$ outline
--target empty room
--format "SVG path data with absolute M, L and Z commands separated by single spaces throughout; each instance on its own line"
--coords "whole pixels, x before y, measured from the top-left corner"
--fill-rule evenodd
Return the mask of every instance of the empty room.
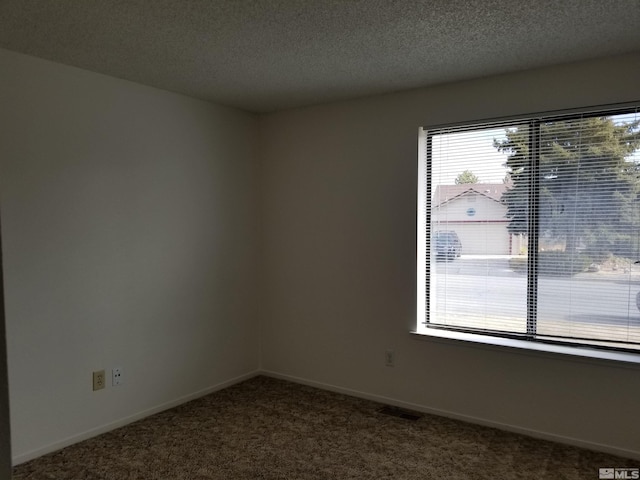
M 0 327 L 0 479 L 379 479 L 640 478 L 640 4 L 638 0 L 461 1 L 261 0 L 74 1 L 7 0 L 0 3 L 0 199 L 3 311 Z

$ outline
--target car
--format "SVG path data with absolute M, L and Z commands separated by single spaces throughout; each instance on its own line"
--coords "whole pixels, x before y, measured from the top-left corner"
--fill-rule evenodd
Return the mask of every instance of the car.
M 432 248 L 435 253 L 436 257 L 448 259 L 454 259 L 461 256 L 462 246 L 459 237 L 455 231 L 446 231 L 436 231 L 433 236 Z

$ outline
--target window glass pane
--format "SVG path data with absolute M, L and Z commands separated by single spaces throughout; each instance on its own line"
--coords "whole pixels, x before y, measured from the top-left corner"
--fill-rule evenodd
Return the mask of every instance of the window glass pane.
M 640 290 L 640 267 L 634 263 L 640 259 L 640 206 L 638 202 L 640 187 L 638 165 L 640 157 L 630 137 L 637 131 L 636 115 L 619 115 L 545 122 L 540 125 L 539 143 L 540 165 L 539 178 L 540 186 L 537 311 L 537 334 L 542 335 L 625 342 L 640 342 L 640 314 L 636 302 L 636 296 Z
M 427 131 L 424 162 L 421 167 L 425 203 L 420 208 L 426 254 L 420 253 L 423 266 L 425 324 L 431 327 L 506 335 L 526 334 L 527 339 L 640 350 L 640 116 L 635 108 L 607 113 L 543 116 L 514 122 L 499 122 Z
M 513 165 L 506 165 L 511 150 L 505 143 L 508 139 L 504 128 L 492 128 L 432 135 L 430 153 L 430 209 L 431 219 L 429 233 L 429 320 L 431 324 L 466 329 L 493 330 L 522 333 L 527 330 L 527 231 L 526 214 L 527 188 L 511 193 L 512 199 L 518 199 L 518 205 L 510 209 L 503 203 L 503 196 L 514 187 L 510 175 L 518 175 L 522 179 L 530 174 L 523 162 L 528 154 L 526 148 L 514 156 Z M 513 129 L 516 134 L 528 139 L 527 126 Z M 521 215 L 524 223 L 518 223 Z

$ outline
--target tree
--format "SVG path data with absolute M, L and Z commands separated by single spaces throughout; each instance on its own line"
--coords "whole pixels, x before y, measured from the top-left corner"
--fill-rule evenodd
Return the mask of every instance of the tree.
M 465 170 L 465 171 L 461 173 L 457 176 L 455 180 L 455 184 L 475 184 L 479 181 L 478 177 L 469 170 Z
M 531 143 L 529 126 L 506 130 L 506 140 L 493 142 L 496 149 L 509 155 L 506 164 L 511 187 L 503 194 L 502 201 L 507 207 L 508 228 L 511 233 L 528 233 L 530 192 L 532 176 L 530 153 L 536 147 L 539 160 L 539 168 L 536 180 L 539 184 L 538 234 L 564 244 L 565 252 L 572 253 L 580 246 L 593 256 L 600 258 L 611 253 L 623 256 L 636 255 L 640 238 L 640 165 L 630 157 L 640 147 L 639 122 L 617 123 L 609 116 L 542 122 L 535 136 L 539 140 L 534 148 Z

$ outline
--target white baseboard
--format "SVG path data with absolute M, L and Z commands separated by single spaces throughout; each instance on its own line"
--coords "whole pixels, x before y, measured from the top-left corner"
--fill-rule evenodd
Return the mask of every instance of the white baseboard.
M 519 426 L 502 423 L 403 401 L 383 396 L 350 389 L 267 370 L 256 370 L 246 374 L 236 377 L 207 388 L 112 422 L 13 457 L 12 462 L 14 466 L 121 427 L 155 414 L 252 378 L 259 375 L 263 375 L 317 388 L 412 410 L 454 419 L 538 438 L 629 458 L 640 460 L 640 452 L 624 449 L 617 447 L 525 428 Z
M 260 370 L 256 370 L 240 376 L 239 376 L 176 399 L 126 417 L 118 420 L 86 431 L 49 444 L 45 446 L 13 457 L 12 460 L 13 466 L 20 464 L 79 442 L 113 430 L 155 414 L 207 395 L 214 392 L 244 381 L 261 374 Z
M 407 409 L 440 416 L 520 434 L 539 439 L 551 441 L 637 460 L 640 460 L 640 452 L 603 444 L 531 429 L 509 424 L 502 423 L 448 411 L 402 401 L 387 397 L 350 389 L 266 370 L 262 370 L 259 374 L 271 377 L 330 391 Z

